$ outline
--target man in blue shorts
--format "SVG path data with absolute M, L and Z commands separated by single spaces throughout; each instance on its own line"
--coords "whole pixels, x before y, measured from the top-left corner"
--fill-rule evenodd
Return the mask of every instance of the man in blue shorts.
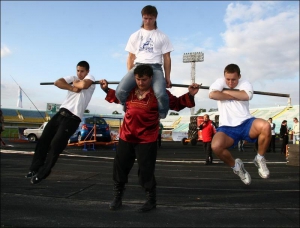
M 263 178 L 268 178 L 270 174 L 265 161 L 264 155 L 268 149 L 271 137 L 271 133 L 270 124 L 265 120 L 260 118 L 256 118 L 251 115 L 249 109 L 249 100 L 251 100 L 253 96 L 253 87 L 247 80 L 241 79 L 240 68 L 235 64 L 230 64 L 224 68 L 224 77 L 216 80 L 209 88 L 209 99 L 217 100 L 219 115 L 219 127 L 212 141 L 212 150 L 221 160 L 232 168 L 234 173 L 238 175 L 243 182 L 248 186 L 251 182 L 251 176 L 245 169 L 242 160 L 238 158 L 234 159 L 228 149 L 237 145 L 240 140 L 247 140 L 245 141 L 255 143 L 258 139 L 258 150 L 253 162 L 258 168 L 259 175 Z M 224 90 L 225 88 L 230 90 Z

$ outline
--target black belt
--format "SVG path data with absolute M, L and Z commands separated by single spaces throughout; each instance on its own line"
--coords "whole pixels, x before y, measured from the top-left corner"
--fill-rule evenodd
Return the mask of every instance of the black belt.
M 137 63 L 134 64 L 137 65 L 145 65 L 145 64 L 149 65 L 160 66 L 161 68 L 162 64 L 156 63 L 141 63 L 137 62 Z
M 77 116 L 72 113 L 68 110 L 64 108 L 61 108 L 59 111 L 60 115 L 70 118 L 76 119 L 77 120 L 81 122 L 81 119 Z

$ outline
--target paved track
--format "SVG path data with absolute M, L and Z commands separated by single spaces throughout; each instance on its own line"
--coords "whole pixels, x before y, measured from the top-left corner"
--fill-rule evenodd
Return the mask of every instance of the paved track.
M 244 185 L 231 169 L 219 160 L 215 158 L 215 164 L 208 166 L 204 165 L 204 153 L 200 143 L 195 146 L 188 145 L 184 146 L 179 142 L 163 142 L 163 147 L 159 149 L 156 168 L 157 190 L 157 208 L 147 213 L 138 213 L 137 209 L 145 202 L 145 195 L 137 180 L 137 165 L 135 164 L 131 172 L 123 200 L 123 207 L 117 211 L 109 211 L 108 206 L 112 199 L 112 164 L 115 151 L 112 146 L 98 146 L 95 151 L 83 151 L 82 148 L 68 147 L 60 157 L 51 174 L 47 179 L 36 185 L 30 184 L 29 179 L 24 178 L 30 164 L 35 144 L 31 143 L 16 143 L 6 142 L 13 147 L 1 147 L 1 227 L 299 227 L 299 167 L 286 165 L 285 157 L 279 153 L 279 144 L 276 153 L 267 153 L 266 158 L 271 175 L 270 179 L 261 179 L 254 164 L 252 163 L 255 153 L 251 144 L 246 145 L 244 152 L 232 151 L 235 158 L 239 157 L 244 161 L 245 167 L 252 177 L 252 182 L 250 186 Z

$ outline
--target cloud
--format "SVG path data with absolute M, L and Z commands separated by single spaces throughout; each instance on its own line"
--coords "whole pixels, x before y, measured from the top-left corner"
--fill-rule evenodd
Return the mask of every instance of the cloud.
M 223 76 L 223 71 L 226 65 L 233 63 L 240 65 L 242 77 L 250 81 L 253 85 L 255 91 L 260 91 L 291 94 L 292 104 L 299 104 L 299 10 L 292 8 L 285 8 L 276 2 L 250 2 L 246 3 L 229 3 L 224 17 L 225 31 L 219 35 L 223 38 L 223 42 L 218 49 L 214 49 L 208 45 L 203 50 L 203 46 L 192 45 L 190 39 L 187 46 L 189 51 L 191 46 L 196 51 L 204 51 L 204 62 L 200 63 L 196 63 L 196 82 L 208 86 L 218 78 Z M 171 79 L 173 83 L 180 82 L 190 84 L 191 67 L 189 63 L 182 64 L 182 58 L 172 56 L 172 66 Z M 271 97 L 258 95 L 251 102 L 252 106 L 263 107 L 273 106 L 276 103 L 287 104 L 286 98 Z M 196 98 L 198 107 L 210 108 L 216 106 L 215 102 L 207 98 L 207 91 L 199 93 Z M 184 90 L 174 89 L 176 95 L 180 95 Z M 177 41 L 183 51 L 186 40 L 181 43 Z M 194 44 L 199 44 L 199 40 L 194 40 Z
M 227 29 L 222 35 L 225 45 L 219 51 L 229 54 L 227 56 L 232 56 L 247 66 L 247 74 L 251 74 L 251 81 L 261 80 L 262 76 L 266 79 L 281 79 L 283 75 L 289 75 L 289 77 L 298 77 L 299 73 L 299 12 L 292 9 L 279 12 L 274 7 L 279 5 L 273 2 L 253 2 L 249 7 L 238 3 L 232 3 L 228 6 L 225 18 Z
M 11 50 L 7 47 L 5 46 L 1 46 L 1 58 L 7 56 L 11 54 Z

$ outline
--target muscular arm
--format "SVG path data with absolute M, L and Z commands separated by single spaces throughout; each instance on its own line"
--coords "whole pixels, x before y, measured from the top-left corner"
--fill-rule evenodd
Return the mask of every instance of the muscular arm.
M 107 80 L 103 79 L 102 79 L 99 81 L 100 87 L 106 94 L 107 92 L 107 95 L 105 99 L 107 101 L 110 103 L 115 103 L 119 104 L 120 102 L 117 98 L 115 94 L 115 90 L 114 89 L 110 89 L 108 86 L 108 84 Z
M 134 65 L 134 61 L 136 57 L 135 54 L 129 52 L 127 60 L 127 69 L 128 71 L 132 69 Z
M 87 89 L 88 88 L 92 85 L 93 81 L 89 79 L 79 80 L 77 80 L 73 81 L 73 85 L 70 84 L 66 82 L 64 78 L 60 78 L 54 82 L 54 85 L 61 89 L 67 90 L 78 93 L 79 92 L 83 89 Z
M 74 87 L 70 84 L 66 82 L 64 78 L 59 78 L 61 79 L 56 80 L 54 83 L 55 86 L 61 89 L 68 90 L 70 91 L 75 92 L 74 89 Z
M 84 79 L 82 80 L 77 80 L 73 81 L 73 86 L 79 89 L 87 89 L 92 85 L 93 81 L 89 79 Z
M 226 100 L 236 100 L 245 101 L 249 100 L 249 96 L 248 95 L 245 91 L 228 90 L 224 90 L 222 91 L 213 91 L 209 93 L 209 98 L 215 100 L 221 100 L 219 101 Z
M 189 92 L 179 97 L 177 97 L 173 95 L 167 89 L 167 93 L 169 97 L 169 108 L 172 110 L 179 111 L 187 107 L 190 108 L 195 106 L 195 103 L 194 96 L 198 93 L 199 89 L 199 84 L 194 83 L 188 87 L 188 90 Z
M 170 52 L 163 54 L 164 64 L 164 70 L 165 74 L 166 86 L 167 88 L 171 88 L 171 82 L 170 78 L 171 68 L 171 61 Z

